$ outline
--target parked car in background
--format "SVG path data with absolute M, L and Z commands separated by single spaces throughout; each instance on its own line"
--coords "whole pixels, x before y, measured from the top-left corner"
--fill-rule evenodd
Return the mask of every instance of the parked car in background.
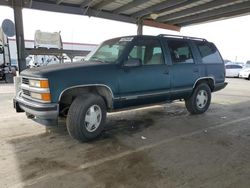
M 226 77 L 239 77 L 239 74 L 243 67 L 241 65 L 233 64 L 227 64 L 226 66 L 225 64 L 226 72 Z
M 225 65 L 239 65 L 243 67 L 244 69 L 245 63 L 243 62 L 225 62 Z
M 244 78 L 250 80 L 250 64 L 246 64 L 245 68 L 244 68 L 240 71 L 239 76 L 240 78 Z

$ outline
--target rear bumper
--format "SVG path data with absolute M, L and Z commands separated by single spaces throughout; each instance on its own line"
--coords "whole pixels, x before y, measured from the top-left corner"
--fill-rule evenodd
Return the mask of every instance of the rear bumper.
M 58 124 L 57 123 L 57 122 L 59 111 L 59 105 L 55 103 L 44 104 L 36 102 L 26 99 L 22 98 L 19 94 L 19 96 L 16 96 L 13 100 L 14 107 L 16 110 L 16 112 L 25 112 L 28 118 L 29 118 L 35 121 L 44 125 L 48 125 L 49 126 Z
M 240 73 L 239 76 L 239 78 L 249 78 L 250 73 L 249 75 L 249 73 Z
M 228 83 L 226 82 L 221 83 L 215 84 L 215 86 L 213 92 L 215 92 L 225 88 L 226 87 Z

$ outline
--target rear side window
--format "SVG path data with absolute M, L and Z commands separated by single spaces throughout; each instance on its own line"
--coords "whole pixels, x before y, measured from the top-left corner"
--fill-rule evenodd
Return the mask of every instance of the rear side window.
M 204 42 L 196 42 L 197 46 L 201 56 L 203 64 L 204 63 L 223 63 L 223 61 L 218 51 L 214 45 L 215 44 Z
M 191 49 L 189 45 L 186 41 L 173 40 L 169 40 L 168 42 L 168 46 L 170 51 L 171 57 L 173 64 L 186 63 L 194 63 L 194 61 Z

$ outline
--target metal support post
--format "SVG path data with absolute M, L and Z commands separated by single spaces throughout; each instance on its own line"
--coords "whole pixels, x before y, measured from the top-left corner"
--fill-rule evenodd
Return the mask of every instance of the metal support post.
M 140 18 L 137 22 L 137 35 L 143 35 L 143 20 L 141 19 Z
M 18 58 L 18 67 L 19 73 L 27 68 L 26 65 L 25 49 L 24 36 L 23 25 L 22 8 L 23 1 L 21 0 L 14 0 L 13 4 L 14 14 L 15 23 L 16 35 L 17 54 Z

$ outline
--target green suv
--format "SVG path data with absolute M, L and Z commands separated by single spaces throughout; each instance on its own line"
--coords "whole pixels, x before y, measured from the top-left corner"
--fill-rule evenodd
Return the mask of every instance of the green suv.
M 116 38 L 105 41 L 94 51 L 87 57 L 86 61 L 72 64 L 61 64 L 24 70 L 16 81 L 18 87 L 14 103 L 17 112 L 26 112 L 27 117 L 48 126 L 57 125 L 58 119 L 65 117 L 68 131 L 71 136 L 76 139 L 82 141 L 92 140 L 98 136 L 104 129 L 106 117 L 106 113 L 126 108 L 184 99 L 188 111 L 192 114 L 200 114 L 205 112 L 209 107 L 211 99 L 211 93 L 222 89 L 226 86 L 225 79 L 225 70 L 224 63 L 219 52 L 214 44 L 204 39 L 183 36 L 169 35 L 161 35 L 157 36 L 129 36 Z

